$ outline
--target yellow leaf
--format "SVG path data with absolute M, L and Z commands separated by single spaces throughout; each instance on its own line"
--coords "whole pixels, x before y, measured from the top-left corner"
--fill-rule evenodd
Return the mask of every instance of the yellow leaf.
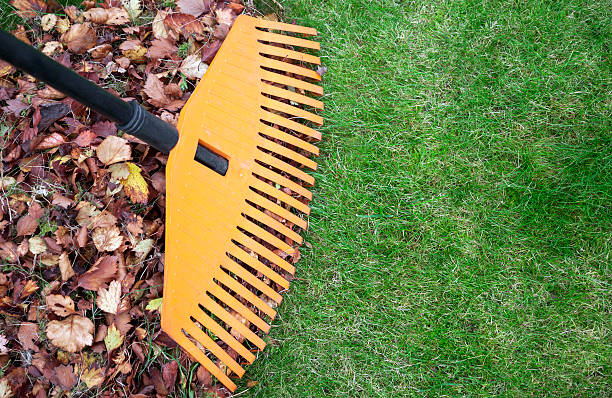
M 146 310 L 153 311 L 158 310 L 160 309 L 162 304 L 163 298 L 158 298 L 150 301 L 145 308 Z
M 125 162 L 129 170 L 129 176 L 125 179 L 121 181 L 124 188 L 125 193 L 129 196 L 130 200 L 135 203 L 146 203 L 149 193 L 147 184 L 141 174 L 141 170 L 136 164 L 129 162 Z
M 104 376 L 102 373 L 101 369 L 88 369 L 83 372 L 80 376 L 81 381 L 85 382 L 86 386 L 90 389 L 101 385 L 104 381 Z
M 105 346 L 109 352 L 119 347 L 123 342 L 123 337 L 118 329 L 113 324 L 108 328 L 106 337 L 104 338 Z

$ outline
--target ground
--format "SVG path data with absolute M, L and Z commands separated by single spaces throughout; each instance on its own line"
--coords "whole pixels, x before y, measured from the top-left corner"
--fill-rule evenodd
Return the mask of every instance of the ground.
M 317 28 L 326 72 L 324 79 L 325 122 L 309 228 L 297 272 L 267 339 L 270 343 L 238 384 L 240 396 L 266 397 L 527 396 L 609 396 L 612 349 L 610 341 L 610 200 L 612 196 L 610 14 L 608 2 L 561 0 L 553 2 L 494 1 L 283 0 L 285 20 Z M 274 1 L 267 0 L 259 8 L 278 8 Z

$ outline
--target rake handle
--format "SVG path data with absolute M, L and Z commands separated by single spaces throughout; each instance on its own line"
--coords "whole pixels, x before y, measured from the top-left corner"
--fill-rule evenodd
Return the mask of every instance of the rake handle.
M 162 152 L 167 153 L 175 146 L 178 140 L 178 133 L 177 129 L 151 114 L 135 101 L 126 102 L 103 89 L 30 46 L 0 29 L 0 58 L 48 85 L 85 105 L 115 122 L 120 130 L 137 137 Z

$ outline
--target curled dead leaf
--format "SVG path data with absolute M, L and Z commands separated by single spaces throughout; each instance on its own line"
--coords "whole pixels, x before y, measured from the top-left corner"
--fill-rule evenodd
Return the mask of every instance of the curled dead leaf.
M 83 24 L 76 24 L 72 25 L 67 33 L 63 37 L 63 41 L 67 46 L 70 51 L 79 54 L 83 54 L 96 45 L 97 38 L 94 30 L 88 22 Z

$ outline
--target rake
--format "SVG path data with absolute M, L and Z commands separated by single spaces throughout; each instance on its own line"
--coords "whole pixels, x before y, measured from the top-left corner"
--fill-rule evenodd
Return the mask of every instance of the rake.
M 234 376 L 243 377 L 245 364 L 253 363 L 257 352 L 266 346 L 258 331 L 268 333 L 282 298 L 279 292 L 287 289 L 295 268 L 290 260 L 303 240 L 299 233 L 308 227 L 302 215 L 308 215 L 312 193 L 304 187 L 314 185 L 314 178 L 302 169 L 316 170 L 317 164 L 310 158 L 319 152 L 314 144 L 322 135 L 307 124 L 321 125 L 324 119 L 309 110 L 323 109 L 322 102 L 306 94 L 322 95 L 319 73 L 306 66 L 320 64 L 319 58 L 305 52 L 292 50 L 292 46 L 318 50 L 318 43 L 299 37 L 316 35 L 316 29 L 259 19 L 241 14 L 237 19 L 209 68 L 180 113 L 178 130 L 145 111 L 138 103 L 121 100 L 6 33 L 0 31 L 0 58 L 104 115 L 118 124 L 118 128 L 143 140 L 169 156 L 166 171 L 166 220 L 164 286 L 161 326 L 165 332 L 231 391 L 235 390 Z

